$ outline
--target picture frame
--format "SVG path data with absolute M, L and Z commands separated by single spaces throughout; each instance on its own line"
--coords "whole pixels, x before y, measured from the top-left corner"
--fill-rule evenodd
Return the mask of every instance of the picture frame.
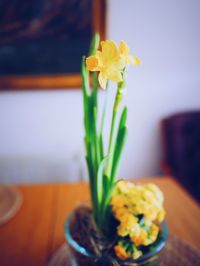
M 66 27 L 68 35 L 64 33 L 65 27 L 63 25 L 66 19 L 65 13 L 59 16 L 60 9 L 56 14 L 58 15 L 53 14 L 52 17 L 41 14 L 41 9 L 37 7 L 36 12 L 40 13 L 39 18 L 31 17 L 31 26 L 29 25 L 28 30 L 23 28 L 23 24 L 16 21 L 10 25 L 2 25 L 5 27 L 2 27 L 1 14 L 0 15 L 0 60 L 2 64 L 0 62 L 0 90 L 33 90 L 79 88 L 81 87 L 80 62 L 81 62 L 80 57 L 82 51 L 76 52 L 74 47 L 80 47 L 84 43 L 85 37 L 83 41 L 77 36 L 87 36 L 87 43 L 84 47 L 89 45 L 93 32 L 99 32 L 101 39 L 105 39 L 106 33 L 106 0 L 86 0 L 82 1 L 74 0 L 68 0 L 69 6 L 73 4 L 79 8 L 78 13 L 85 9 L 85 14 L 78 15 L 73 17 L 69 15 L 69 21 L 77 20 L 77 22 L 72 22 L 72 26 Z M 86 30 L 88 34 L 85 34 L 85 32 L 81 35 L 77 29 L 73 32 L 74 29 L 73 24 L 77 23 L 79 28 L 85 23 L 80 20 L 85 18 L 88 13 L 91 15 L 88 22 Z M 5 51 L 13 48 L 11 47 L 21 49 L 22 58 L 16 53 L 11 53 L 10 60 L 11 64 L 6 61 Z M 23 29 L 13 37 L 12 32 L 12 27 L 21 27 Z M 37 47 L 43 51 L 35 55 L 28 54 L 36 47 Z M 66 53 L 71 56 L 67 65 L 64 55 Z M 37 3 L 41 4 L 42 0 L 31 0 L 30 3 Z M 53 39 L 55 37 L 51 33 L 54 29 L 59 39 Z M 74 66 L 75 71 L 70 69 L 70 68 L 74 61 L 78 62 Z M 85 3 L 89 6 L 80 7 L 80 3 Z M 73 45 L 67 45 L 73 37 Z M 27 42 L 28 38 L 28 45 L 23 46 L 23 41 Z M 55 56 L 51 51 L 57 51 L 58 55 Z M 57 66 L 54 62 L 56 57 L 56 62 L 62 62 Z M 58 21 L 58 17 L 60 21 L 53 24 L 52 20 Z M 76 54 L 79 54 L 79 58 L 74 59 Z M 46 50 L 47 45 L 50 51 L 49 54 Z M 54 56 L 50 63 L 47 60 Z M 85 8 L 90 8 L 90 12 L 86 13 L 87 9 Z M 35 62 L 37 58 L 37 63 L 42 62 L 39 66 Z M 52 40 L 54 46 L 50 49 Z M 18 0 L 18 2 L 22 1 L 27 3 L 26 0 Z M 57 4 L 56 0 L 51 0 L 51 5 L 53 1 Z M 33 63 L 29 65 L 31 57 Z M 6 62 L 2 62 L 1 55 L 5 61 Z M 63 49 L 63 54 L 58 52 Z M 15 63 L 13 69 L 12 66 L 12 62 Z M 55 65 L 56 73 L 54 73 L 54 67 Z M 69 7 L 65 8 L 70 12 Z M 11 42 L 7 45 L 8 40 L 13 42 Z M 17 60 L 12 60 L 12 56 L 16 59 Z M 42 32 L 42 27 L 46 29 Z M 42 57 L 47 58 L 42 61 Z M 12 71 L 20 72 L 17 74 Z M 53 12 L 56 8 L 52 8 Z M 32 37 L 32 33 L 36 34 Z M 72 50 L 68 50 L 69 46 Z M 33 73 L 28 73 L 33 70 Z M 41 70 L 41 73 L 36 72 Z M 35 66 L 31 68 L 32 64 Z M 68 70 L 66 72 L 64 67 Z M 43 1 L 46 3 L 49 1 Z M 55 40 L 59 40 L 57 43 Z M 66 42 L 66 48 L 64 45 Z M 60 61 L 58 60 L 60 55 Z

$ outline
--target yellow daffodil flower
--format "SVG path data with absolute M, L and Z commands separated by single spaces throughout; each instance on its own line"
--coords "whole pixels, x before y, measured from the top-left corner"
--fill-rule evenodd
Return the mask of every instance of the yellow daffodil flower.
M 107 81 L 110 80 L 118 83 L 123 81 L 123 72 L 125 68 L 128 63 L 133 64 L 140 64 L 140 60 L 137 57 L 129 55 L 129 49 L 127 45 L 124 41 L 121 41 L 121 42 L 118 48 L 114 41 L 111 41 L 108 40 L 101 42 L 101 51 L 98 50 L 95 55 L 89 56 L 86 60 L 86 66 L 88 71 L 98 71 L 99 73 L 98 79 L 101 87 L 104 89 L 106 88 Z

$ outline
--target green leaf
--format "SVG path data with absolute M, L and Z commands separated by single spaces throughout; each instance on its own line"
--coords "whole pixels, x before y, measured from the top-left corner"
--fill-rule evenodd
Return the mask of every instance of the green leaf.
M 127 107 L 125 106 L 122 112 L 122 113 L 119 124 L 119 129 L 120 129 L 126 125 L 127 115 L 127 111 L 128 113 Z
M 114 184 L 113 183 L 110 187 L 110 181 L 107 177 L 107 181 L 109 182 L 106 182 L 108 188 L 104 193 L 103 200 L 101 206 L 101 222 L 102 228 L 104 227 L 105 230 L 105 223 L 109 221 L 110 215 L 110 204 L 109 204 L 112 194 L 114 188 Z M 105 175 L 104 178 L 106 177 Z
M 97 177 L 97 181 L 98 195 L 98 202 L 99 206 L 101 204 L 104 190 L 103 181 L 103 174 L 105 165 L 107 158 L 106 156 L 101 162 L 98 169 Z
M 82 79 L 82 87 L 84 99 L 85 101 L 85 97 L 89 96 L 90 94 L 89 78 L 89 74 L 87 70 L 86 69 L 85 56 L 83 56 L 82 59 L 81 69 Z
M 104 197 L 105 199 L 105 195 L 108 193 L 109 187 L 109 179 L 104 173 L 103 178 L 103 183 Z
M 94 106 L 97 106 L 97 84 L 98 86 L 97 77 L 97 73 L 93 73 L 92 77 L 93 81 L 93 89 L 92 94 Z
M 89 174 L 90 185 L 91 199 L 93 204 L 94 202 L 94 190 L 92 189 L 94 185 L 93 182 L 93 174 L 94 174 L 93 172 L 92 163 L 89 156 L 86 156 L 86 160 L 88 168 Z
M 110 180 L 104 173 L 103 176 L 103 196 L 101 206 L 101 211 L 102 215 L 103 216 L 105 207 L 107 200 L 108 194 L 109 196 L 110 186 Z M 104 218 L 102 217 L 102 218 L 103 220 Z
M 100 153 L 100 158 L 102 159 L 104 156 L 104 149 L 103 142 L 103 138 L 102 134 L 100 134 L 99 139 Z
M 100 150 L 101 158 L 105 157 L 104 156 L 104 148 L 103 135 L 103 131 L 105 123 L 105 119 L 107 111 L 109 99 L 109 89 L 107 89 L 106 96 L 104 103 L 102 115 L 101 120 L 100 131 L 99 136 Z
M 115 143 L 114 151 L 113 156 L 112 166 L 111 177 L 111 182 L 112 184 L 115 180 L 117 173 L 117 171 L 119 167 L 119 163 L 122 152 L 124 145 L 127 133 L 126 123 L 127 117 L 127 107 L 124 107 L 124 108 L 121 115 L 119 123 L 117 135 Z
M 124 126 L 119 128 L 118 136 L 117 136 L 115 148 L 113 159 L 112 171 L 111 178 L 111 184 L 113 184 L 115 180 L 119 166 L 119 162 L 121 158 L 122 153 L 126 139 L 127 135 L 127 128 Z
M 89 51 L 89 55 L 91 55 L 95 54 L 95 53 L 99 46 L 100 38 L 99 33 L 96 32 L 93 37 L 91 43 Z

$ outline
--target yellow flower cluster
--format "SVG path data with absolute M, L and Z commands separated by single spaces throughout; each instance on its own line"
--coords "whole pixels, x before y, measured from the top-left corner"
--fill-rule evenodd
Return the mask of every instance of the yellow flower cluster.
M 98 78 L 100 85 L 105 90 L 108 79 L 118 83 L 119 82 L 123 81 L 123 72 L 126 67 L 127 64 L 140 64 L 140 60 L 135 56 L 129 54 L 129 48 L 127 44 L 123 41 L 121 41 L 119 47 L 112 41 L 107 40 L 101 42 L 101 51 L 99 50 L 93 55 L 88 57 L 86 60 L 86 64 L 88 72 L 89 71 L 99 71 L 99 75 Z
M 141 246 L 147 246 L 155 242 L 158 236 L 159 230 L 159 225 L 163 220 L 165 216 L 165 211 L 163 207 L 163 202 L 164 200 L 163 195 L 159 188 L 155 184 L 136 185 L 132 183 L 121 180 L 116 184 L 111 200 L 110 204 L 115 218 L 119 221 L 119 225 L 117 228 L 117 233 L 121 239 L 115 247 L 115 252 L 118 257 L 122 259 L 131 258 L 135 259 L 141 256 L 142 252 L 140 249 Z M 127 248 L 127 238 L 129 242 L 128 245 L 133 244 L 131 248 Z M 126 238 L 126 241 L 122 241 L 122 240 Z

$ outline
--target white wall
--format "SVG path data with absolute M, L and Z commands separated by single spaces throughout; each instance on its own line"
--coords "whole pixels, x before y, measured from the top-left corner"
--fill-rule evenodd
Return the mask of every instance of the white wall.
M 127 177 L 156 175 L 160 173 L 159 166 L 160 161 L 159 122 L 161 118 L 174 112 L 192 109 L 200 109 L 200 32 L 199 28 L 200 22 L 200 0 L 170 0 L 166 1 L 158 0 L 108 0 L 108 37 L 118 42 L 123 39 L 129 44 L 133 53 L 139 56 L 143 63 L 141 67 L 133 69 L 130 68 L 127 82 L 128 90 L 126 100 L 129 110 L 129 134 L 121 170 L 121 176 Z M 74 156 L 83 156 L 82 138 L 83 134 L 82 119 L 82 98 L 80 90 L 64 90 L 56 91 L 0 92 L 0 158 L 19 157 L 35 158 L 40 157 L 46 157 L 64 161 Z

